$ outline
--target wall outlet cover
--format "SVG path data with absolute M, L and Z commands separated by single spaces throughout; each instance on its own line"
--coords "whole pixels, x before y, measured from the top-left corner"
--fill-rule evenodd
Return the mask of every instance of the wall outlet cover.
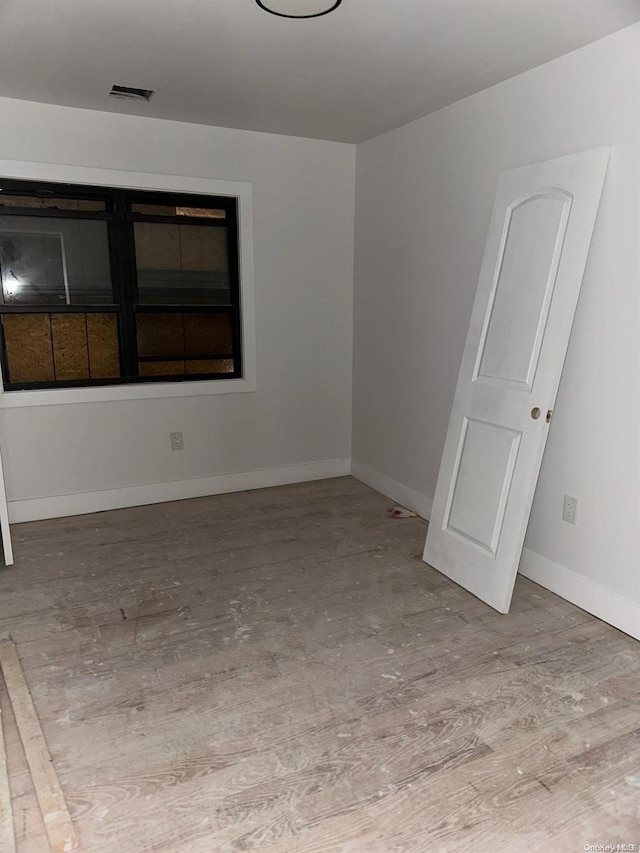
M 564 496 L 562 516 L 563 520 L 571 524 L 577 524 L 578 499 L 572 496 L 566 495 Z
M 183 433 L 180 431 L 176 432 L 170 432 L 171 449 L 175 451 L 184 449 L 184 444 Z

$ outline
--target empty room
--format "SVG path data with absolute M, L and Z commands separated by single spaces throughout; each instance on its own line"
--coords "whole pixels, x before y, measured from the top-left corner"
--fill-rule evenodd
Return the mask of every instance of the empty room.
M 2 0 L 0 21 L 0 853 L 568 853 L 640 848 L 640 0 Z

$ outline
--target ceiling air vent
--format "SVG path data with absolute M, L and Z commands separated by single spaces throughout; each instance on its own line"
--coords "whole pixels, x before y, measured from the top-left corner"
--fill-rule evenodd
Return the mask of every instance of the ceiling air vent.
M 131 100 L 140 100 L 149 101 L 155 93 L 154 90 L 152 90 L 118 85 L 113 85 L 109 94 L 114 97 Z

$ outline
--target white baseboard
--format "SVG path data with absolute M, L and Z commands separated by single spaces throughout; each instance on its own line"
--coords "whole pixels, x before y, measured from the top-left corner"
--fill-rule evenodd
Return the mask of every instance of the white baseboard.
M 640 605 L 622 597 L 602 586 L 530 550 L 524 548 L 518 572 L 524 576 L 618 629 L 640 640 Z M 429 519 L 432 511 L 432 499 L 411 489 L 377 470 L 356 461 L 352 461 L 350 474 L 400 504 L 415 511 L 423 518 Z
M 622 597 L 597 583 L 582 576 L 530 550 L 524 548 L 519 569 L 520 574 L 537 583 L 568 601 L 633 637 L 640 640 L 640 605 Z
M 373 468 L 353 460 L 351 464 L 351 475 L 379 492 L 405 507 L 416 512 L 424 519 L 429 520 L 432 509 L 432 499 L 408 487 Z
M 350 460 L 336 459 L 319 462 L 313 462 L 279 468 L 198 478 L 90 492 L 13 501 L 9 501 L 9 519 L 13 523 L 90 513 L 113 509 L 151 504 L 253 489 L 304 482 L 348 475 L 350 471 Z

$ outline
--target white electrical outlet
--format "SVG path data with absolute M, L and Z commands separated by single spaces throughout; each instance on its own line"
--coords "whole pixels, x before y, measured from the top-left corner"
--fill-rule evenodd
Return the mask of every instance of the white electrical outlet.
M 576 525 L 577 523 L 578 499 L 568 495 L 564 495 L 562 516 L 563 520 L 571 524 Z
M 171 432 L 170 434 L 171 448 L 173 451 L 178 450 L 184 450 L 184 443 L 183 434 L 180 430 L 176 432 Z

